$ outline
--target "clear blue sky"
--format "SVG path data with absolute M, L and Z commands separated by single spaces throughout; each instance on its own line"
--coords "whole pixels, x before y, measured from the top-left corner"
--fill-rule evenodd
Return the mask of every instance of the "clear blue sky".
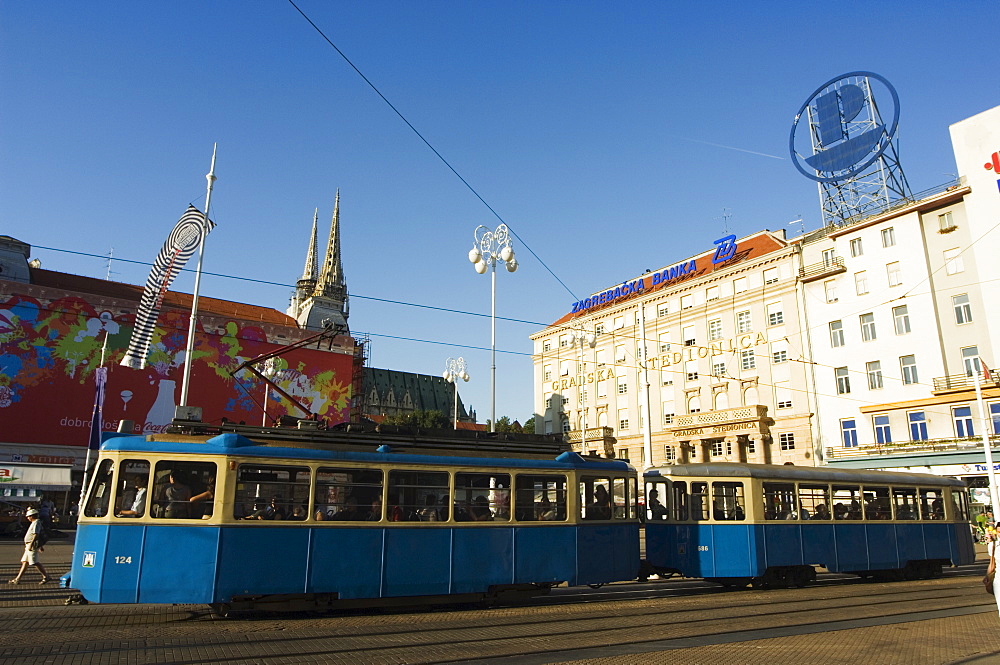
M 914 192 L 954 177 L 948 125 L 1000 104 L 999 4 L 993 1 L 844 3 L 516 2 L 347 2 L 296 0 L 302 9 L 479 193 L 570 289 L 573 296 L 518 242 L 519 272 L 498 274 L 498 315 L 529 323 L 499 322 L 497 412 L 523 421 L 532 414 L 531 334 L 567 312 L 573 300 L 712 247 L 725 228 L 738 235 L 784 227 L 800 216 L 814 229 L 821 219 L 815 184 L 797 173 L 786 153 L 792 116 L 815 88 L 844 72 L 869 69 L 890 79 L 901 97 L 900 158 Z M 213 142 L 219 143 L 212 232 L 205 257 L 206 271 L 279 283 L 277 287 L 211 277 L 203 280 L 202 294 L 283 309 L 302 269 L 314 207 L 328 225 L 336 188 L 340 189 L 344 265 L 351 294 L 351 331 L 371 334 L 371 366 L 440 375 L 448 356 L 465 356 L 473 379 L 460 390 L 484 422 L 489 414 L 489 318 L 383 303 L 376 298 L 489 315 L 491 285 L 466 260 L 475 226 L 500 223 L 285 0 L 101 2 L 5 0 L 0 9 L 0 232 L 38 246 L 151 262 L 188 202 L 201 206 Z M 44 268 L 105 277 L 107 261 L 35 248 Z M 142 284 L 149 268 L 115 261 L 112 279 Z M 188 274 L 174 288 L 190 291 L 193 280 Z

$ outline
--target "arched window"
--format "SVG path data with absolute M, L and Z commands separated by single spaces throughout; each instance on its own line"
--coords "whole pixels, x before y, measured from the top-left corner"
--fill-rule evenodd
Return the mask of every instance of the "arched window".
M 759 403 L 758 392 L 757 388 L 753 386 L 746 389 L 744 393 L 744 406 L 754 405 Z
M 728 409 L 729 407 L 728 393 L 724 391 L 716 394 L 715 401 L 714 410 L 721 410 Z

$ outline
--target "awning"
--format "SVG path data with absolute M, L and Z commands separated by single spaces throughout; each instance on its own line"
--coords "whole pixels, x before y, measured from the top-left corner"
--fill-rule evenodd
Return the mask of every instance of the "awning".
M 41 491 L 64 491 L 72 488 L 71 475 L 72 466 L 46 465 L 0 464 L 0 488 L 15 488 L 19 490 L 35 489 Z

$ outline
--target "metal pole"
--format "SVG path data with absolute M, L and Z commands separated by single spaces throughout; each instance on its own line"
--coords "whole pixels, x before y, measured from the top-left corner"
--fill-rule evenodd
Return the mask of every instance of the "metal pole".
M 496 394 L 496 318 L 495 314 L 496 308 L 496 256 L 491 257 L 492 270 L 491 279 L 492 283 L 491 306 L 491 432 L 496 432 L 495 398 Z
M 457 401 L 458 395 L 457 380 L 457 376 L 453 378 L 454 392 L 454 429 L 457 430 L 458 417 L 457 416 Z
M 587 450 L 586 437 L 587 433 L 587 429 L 586 378 L 586 371 L 584 359 L 584 350 L 586 346 L 586 339 L 581 325 L 579 332 L 580 362 L 580 370 L 579 374 L 583 376 L 580 384 L 582 411 L 581 452 L 586 454 Z
M 981 424 L 983 444 L 988 473 L 991 509 L 996 520 L 997 510 L 1000 505 L 998 501 L 998 492 L 990 439 L 990 423 L 987 419 L 981 389 L 982 365 L 977 357 L 974 363 L 975 385 L 975 390 Z
M 193 362 L 194 337 L 196 331 L 197 311 L 205 242 L 209 223 L 209 211 L 213 187 L 216 176 L 214 175 L 217 147 L 217 142 L 213 147 L 213 153 L 210 170 L 206 176 L 207 182 L 207 188 L 204 214 L 204 227 L 199 244 L 199 255 L 195 277 L 188 335 L 185 353 L 185 360 L 183 374 L 182 387 L 179 406 L 187 406 L 189 380 Z

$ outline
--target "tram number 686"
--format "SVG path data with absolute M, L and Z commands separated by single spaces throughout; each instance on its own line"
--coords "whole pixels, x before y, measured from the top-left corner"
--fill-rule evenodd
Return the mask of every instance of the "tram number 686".
M 710 550 L 708 545 L 701 545 L 699 546 L 698 547 L 698 551 L 702 552 L 706 552 Z
M 115 556 L 114 560 L 116 564 L 132 564 L 132 556 Z

